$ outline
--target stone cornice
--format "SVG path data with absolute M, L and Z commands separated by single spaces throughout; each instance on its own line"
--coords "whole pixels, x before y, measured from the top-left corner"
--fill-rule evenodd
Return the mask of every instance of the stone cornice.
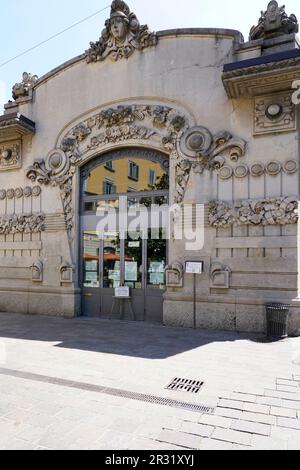
M 34 122 L 22 115 L 18 113 L 14 113 L 10 114 L 6 114 L 0 117 L 0 141 L 8 137 L 21 137 L 25 135 L 34 135 L 36 128 Z
M 238 98 L 243 96 L 247 97 L 287 90 L 291 90 L 293 81 L 300 78 L 300 50 L 296 50 L 291 54 L 284 54 L 287 56 L 285 59 L 283 54 L 275 54 L 271 56 L 262 57 L 258 59 L 253 59 L 236 63 L 225 65 L 222 78 L 225 89 L 229 97 L 234 98 Z

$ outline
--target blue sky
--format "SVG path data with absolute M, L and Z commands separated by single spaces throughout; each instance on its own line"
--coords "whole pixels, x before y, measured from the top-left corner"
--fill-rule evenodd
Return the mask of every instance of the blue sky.
M 46 2 L 39 0 L 1 0 L 0 59 L 0 64 L 80 20 L 109 5 L 111 0 L 51 0 Z M 256 23 L 260 15 L 260 11 L 266 9 L 269 0 L 253 0 L 249 1 L 233 0 L 216 0 L 212 1 L 202 0 L 127 0 L 131 10 L 135 12 L 142 23 L 147 23 L 153 31 L 178 27 L 218 27 L 238 29 L 247 37 L 251 26 Z M 67 60 L 82 53 L 88 46 L 90 41 L 98 39 L 105 21 L 109 14 L 109 7 L 106 11 L 45 44 L 33 51 L 0 68 L 0 106 L 11 97 L 11 86 L 21 79 L 22 73 L 26 71 L 40 76 Z M 300 7 L 299 0 L 286 0 L 286 10 L 288 14 L 295 13 L 300 20 Z

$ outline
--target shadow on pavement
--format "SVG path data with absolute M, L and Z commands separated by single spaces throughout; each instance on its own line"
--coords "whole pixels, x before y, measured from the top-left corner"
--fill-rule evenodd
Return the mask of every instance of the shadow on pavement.
M 220 342 L 232 342 L 246 340 L 263 342 L 263 335 L 242 334 L 231 332 L 165 327 L 161 325 L 141 322 L 125 322 L 114 320 L 91 319 L 84 317 L 68 320 L 60 318 L 33 316 L 14 314 L 0 313 L 0 337 L 34 341 L 43 341 L 53 343 L 55 347 L 73 349 L 125 356 L 152 359 L 162 359 L 174 356 L 187 351 L 193 350 L 211 343 Z

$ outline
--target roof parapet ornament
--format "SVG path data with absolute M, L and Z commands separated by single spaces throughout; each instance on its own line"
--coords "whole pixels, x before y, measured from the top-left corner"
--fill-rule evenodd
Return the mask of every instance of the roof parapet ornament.
M 147 25 L 140 25 L 140 24 L 135 14 L 130 12 L 128 5 L 123 0 L 114 0 L 112 3 L 110 17 L 105 23 L 105 29 L 103 30 L 99 41 L 90 43 L 90 48 L 86 52 L 86 59 L 87 63 L 103 61 L 109 56 L 112 61 L 117 61 L 124 58 L 128 59 L 136 50 L 142 50 L 152 46 L 156 46 L 158 40 L 156 33 L 150 31 Z
M 20 98 L 28 97 L 32 88 L 38 80 L 38 76 L 30 74 L 31 73 L 24 72 L 22 78 L 22 82 L 18 83 L 16 83 L 13 87 L 12 92 L 12 96 L 14 100 L 18 100 Z
M 278 2 L 274 0 L 268 3 L 267 11 L 261 12 L 261 16 L 259 20 L 258 25 L 251 27 L 249 39 L 251 40 L 262 39 L 267 39 L 277 37 L 286 34 L 294 33 L 298 33 L 299 27 L 297 17 L 293 14 L 288 16 L 285 11 L 285 5 L 279 7 Z

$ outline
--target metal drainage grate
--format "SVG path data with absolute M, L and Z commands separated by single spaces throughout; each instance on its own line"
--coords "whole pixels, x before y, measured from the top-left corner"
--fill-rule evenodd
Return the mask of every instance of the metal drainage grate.
M 187 410 L 193 412 L 200 412 L 208 414 L 214 414 L 215 409 L 212 407 L 167 398 L 158 396 L 145 394 L 119 389 L 112 388 L 99 385 L 73 381 L 69 380 L 22 371 L 13 370 L 4 368 L 0 368 L 0 375 L 8 376 L 38 382 L 51 384 L 81 390 L 104 394 L 109 396 L 120 397 L 131 400 L 139 401 L 156 405 L 159 405 Z
M 174 378 L 166 388 L 166 389 L 174 391 L 196 394 L 198 394 L 199 393 L 204 384 L 204 382 L 190 379 L 176 378 Z

